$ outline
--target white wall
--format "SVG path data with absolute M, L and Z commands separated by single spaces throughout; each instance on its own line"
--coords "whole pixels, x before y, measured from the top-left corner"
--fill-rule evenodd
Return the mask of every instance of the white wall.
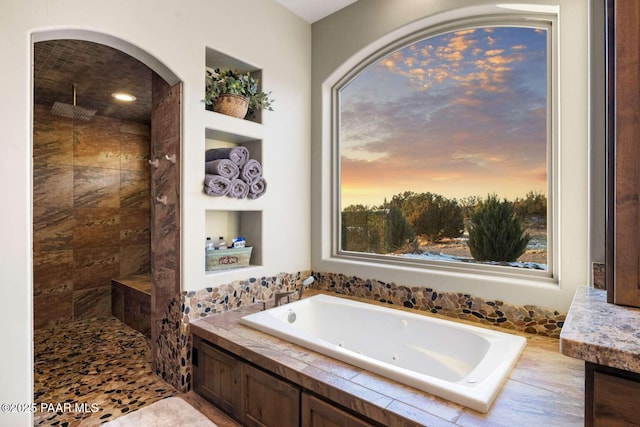
M 402 268 L 342 260 L 331 258 L 329 225 L 330 221 L 330 127 L 323 120 L 323 111 L 329 101 L 329 86 L 324 84 L 354 56 L 360 56 L 388 34 L 413 22 L 426 19 L 433 22 L 451 19 L 450 10 L 478 6 L 482 3 L 471 0 L 406 0 L 401 1 L 369 0 L 358 2 L 312 25 L 312 165 L 312 270 L 334 272 L 413 286 L 427 286 L 442 291 L 468 293 L 485 298 L 502 300 L 514 304 L 532 304 L 567 311 L 577 287 L 587 285 L 589 276 L 588 207 L 589 118 L 588 113 L 589 87 L 588 0 L 532 0 L 527 3 L 559 6 L 559 36 L 560 44 L 559 77 L 560 119 L 559 140 L 560 144 L 559 211 L 559 284 L 546 284 L 530 281 L 462 274 L 415 268 Z
M 0 363 L 0 403 L 30 403 L 32 398 L 32 312 L 31 203 L 31 34 L 38 32 L 59 29 L 80 29 L 108 34 L 140 48 L 168 67 L 183 83 L 183 146 L 182 221 L 183 225 L 182 286 L 184 290 L 195 290 L 229 278 L 215 279 L 205 276 L 203 267 L 204 215 L 201 189 L 203 176 L 205 111 L 202 104 L 206 45 L 263 69 L 265 88 L 273 92 L 275 112 L 266 113 L 264 119 L 263 164 L 269 188 L 259 204 L 263 210 L 263 241 L 273 244 L 273 254 L 263 256 L 263 266 L 251 275 L 272 275 L 281 272 L 292 272 L 309 269 L 309 195 L 310 73 L 310 25 L 271 0 L 191 0 L 184 2 L 169 0 L 113 0 L 106 2 L 74 0 L 3 0 L 0 4 L 0 59 L 3 69 L 0 85 L 0 116 L 2 120 L 2 136 L 0 140 L 0 177 L 4 190 L 0 228 L 2 237 L 0 295 L 3 304 L 0 313 L 0 342 L 4 343 Z M 31 425 L 30 414 L 0 413 L 0 426 Z

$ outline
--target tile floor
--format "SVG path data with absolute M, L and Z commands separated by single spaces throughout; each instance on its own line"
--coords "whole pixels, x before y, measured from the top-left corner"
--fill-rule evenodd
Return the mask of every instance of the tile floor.
M 176 390 L 153 373 L 151 367 L 151 354 L 149 342 L 142 334 L 113 317 L 72 321 L 64 325 L 36 330 L 34 334 L 34 401 L 38 410 L 34 415 L 34 426 L 96 426 L 156 401 L 178 394 Z

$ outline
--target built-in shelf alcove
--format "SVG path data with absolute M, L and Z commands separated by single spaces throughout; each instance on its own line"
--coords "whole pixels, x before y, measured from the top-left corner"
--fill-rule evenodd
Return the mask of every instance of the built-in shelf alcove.
M 246 240 L 246 245 L 253 248 L 251 256 L 249 268 L 262 265 L 262 211 L 242 210 L 207 210 L 205 216 L 205 227 L 206 237 L 210 237 L 215 243 L 221 235 L 229 245 L 235 237 L 244 237 Z M 205 274 L 223 274 L 229 270 L 221 271 L 209 271 Z M 203 242 L 203 251 L 204 249 L 204 240 Z

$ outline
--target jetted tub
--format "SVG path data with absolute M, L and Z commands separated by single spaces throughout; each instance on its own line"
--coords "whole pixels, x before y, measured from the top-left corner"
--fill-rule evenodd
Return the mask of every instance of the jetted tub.
M 242 324 L 416 388 L 481 412 L 487 412 L 525 346 L 526 340 L 522 337 L 409 312 L 322 294 L 245 316 L 241 320 Z

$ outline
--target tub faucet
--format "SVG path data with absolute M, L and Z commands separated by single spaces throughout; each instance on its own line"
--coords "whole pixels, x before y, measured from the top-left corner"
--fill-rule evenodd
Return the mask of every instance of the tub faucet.
M 275 306 L 280 306 L 282 298 L 287 298 L 287 303 L 291 302 L 290 301 L 290 296 L 298 292 L 298 300 L 300 300 L 303 294 L 304 289 L 314 282 L 315 280 L 313 276 L 309 276 L 308 278 L 304 280 L 298 288 L 294 291 L 284 292 L 280 293 L 276 293 L 274 297 L 275 302 Z

